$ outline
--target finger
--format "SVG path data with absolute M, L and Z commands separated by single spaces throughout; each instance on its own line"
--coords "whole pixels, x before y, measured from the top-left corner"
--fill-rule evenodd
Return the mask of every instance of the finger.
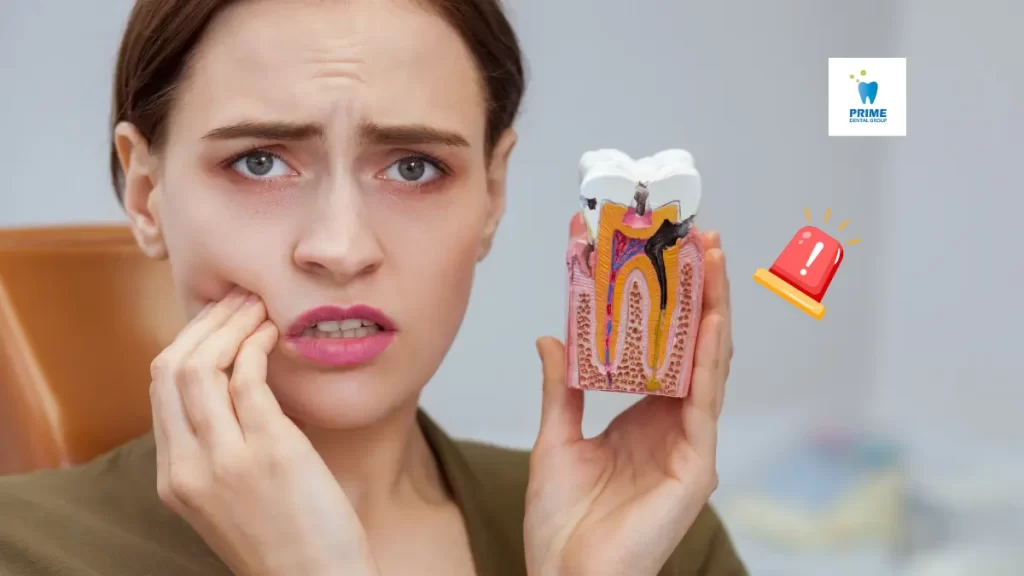
M 712 249 L 721 248 L 720 237 L 719 232 L 711 230 L 701 232 L 701 238 L 705 251 Z
M 282 421 L 283 413 L 267 382 L 267 371 L 268 357 L 278 343 L 279 332 L 271 322 L 266 321 L 242 343 L 235 362 L 228 388 L 233 406 L 244 438 L 249 439 L 272 430 L 275 422 Z
M 726 317 L 731 318 L 731 289 L 727 269 L 726 258 L 724 250 L 720 250 L 721 266 L 721 276 L 723 285 L 723 289 L 725 301 L 725 306 L 728 313 Z
M 153 418 L 154 437 L 157 454 L 158 479 L 164 482 L 168 481 L 170 468 L 174 462 L 186 462 L 192 459 L 198 447 L 198 440 L 185 414 L 180 393 L 173 378 L 167 377 L 157 379 L 152 382 L 150 389 L 151 406 Z
M 722 264 L 721 269 L 724 275 L 726 269 L 725 264 L 724 250 L 722 250 L 720 233 L 713 230 L 702 232 L 701 237 L 706 258 L 707 254 L 712 251 L 717 251 L 721 256 Z M 726 276 L 725 283 L 725 292 L 727 306 L 730 302 L 730 294 L 728 280 Z
M 240 288 L 235 288 L 221 301 L 209 304 L 180 331 L 174 341 L 163 351 L 155 362 L 163 365 L 167 368 L 175 368 L 197 348 L 199 344 L 229 319 L 244 303 L 248 293 Z
M 724 384 L 724 379 L 720 364 L 729 361 L 723 357 L 723 342 L 725 318 L 717 314 L 712 314 L 702 319 L 698 332 L 690 390 L 684 401 L 681 415 L 684 432 L 688 441 L 701 456 L 713 458 L 717 441 L 717 425 L 721 404 L 720 399 Z
M 721 249 L 715 248 L 705 251 L 704 258 L 704 281 L 702 301 L 702 317 L 715 313 L 725 316 L 728 312 L 728 285 L 725 270 L 724 254 Z
M 727 361 L 721 366 L 728 374 L 729 362 L 733 355 L 732 326 L 731 289 L 729 278 L 727 273 L 726 258 L 723 250 L 719 249 L 714 255 L 716 272 L 718 280 L 718 286 L 712 286 L 712 290 L 718 293 L 720 302 L 724 303 L 719 312 L 725 319 L 725 324 L 723 332 L 723 355 Z M 707 290 L 707 281 L 704 288 Z
M 730 291 L 728 278 L 726 273 L 725 258 L 724 252 L 720 249 L 713 249 L 705 254 L 705 273 L 702 316 L 702 321 L 712 315 L 721 317 L 722 321 L 720 340 L 719 360 L 715 369 L 720 372 L 723 383 L 728 373 L 730 361 L 732 357 L 732 341 Z
M 539 338 L 536 345 L 542 362 L 543 374 L 543 391 L 541 423 L 536 446 L 561 446 L 582 439 L 583 391 L 569 388 L 566 383 L 566 361 L 564 345 L 556 339 L 549 337 Z
M 225 371 L 234 364 L 239 351 L 244 341 L 252 335 L 267 319 L 266 307 L 257 295 L 249 295 L 242 306 L 222 325 L 203 342 L 201 350 L 197 350 L 193 357 L 201 358 L 218 370 Z
M 186 363 L 180 385 L 186 413 L 199 439 L 214 451 L 243 440 L 241 429 L 235 415 L 228 389 L 228 378 L 224 371 L 234 362 L 242 344 L 259 326 L 266 319 L 266 309 L 257 296 L 249 295 L 242 306 L 219 328 L 198 346 Z

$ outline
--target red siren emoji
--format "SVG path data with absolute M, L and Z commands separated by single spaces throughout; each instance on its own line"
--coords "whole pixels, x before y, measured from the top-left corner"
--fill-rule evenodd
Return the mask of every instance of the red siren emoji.
M 821 320 L 826 311 L 822 301 L 844 257 L 844 248 L 840 242 L 817 227 L 808 225 L 799 229 L 769 269 L 758 269 L 753 276 L 756 281 L 816 319 Z M 839 226 L 840 231 L 848 224 L 848 220 Z M 860 238 L 846 243 L 851 244 L 859 243 Z M 825 222 L 829 219 L 830 210 L 826 211 Z M 807 218 L 810 222 L 810 210 L 806 209 Z

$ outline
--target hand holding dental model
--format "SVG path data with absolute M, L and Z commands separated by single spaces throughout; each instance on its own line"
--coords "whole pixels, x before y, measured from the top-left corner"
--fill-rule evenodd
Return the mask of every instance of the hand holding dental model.
M 700 515 L 717 484 L 716 460 L 717 428 L 732 351 L 730 302 L 724 257 L 717 232 L 697 233 L 690 225 L 700 199 L 699 182 L 688 152 L 670 151 L 636 162 L 615 150 L 584 155 L 583 212 L 574 219 L 569 255 L 571 304 L 568 351 L 554 338 L 537 341 L 544 368 L 544 394 L 541 429 L 531 457 L 525 528 L 527 563 L 532 576 L 573 574 L 600 575 L 656 575 Z M 617 417 L 597 438 L 582 438 L 583 388 L 650 393 Z M 633 181 L 636 172 L 643 172 L 650 180 Z
M 237 288 L 220 302 L 207 305 L 154 361 L 151 394 L 158 472 L 158 492 L 165 505 L 184 518 L 232 570 L 239 575 L 376 575 L 363 527 L 339 485 L 303 432 L 283 413 L 266 381 L 267 354 L 277 345 L 278 331 L 268 320 L 263 302 Z

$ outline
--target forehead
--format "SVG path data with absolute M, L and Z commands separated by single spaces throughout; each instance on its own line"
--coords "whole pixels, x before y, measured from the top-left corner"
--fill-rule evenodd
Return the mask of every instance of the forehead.
M 410 0 L 245 0 L 229 7 L 212 22 L 195 52 L 185 89 L 179 101 L 179 112 L 188 118 L 188 130 L 203 131 L 243 121 L 266 120 L 324 123 L 330 134 L 365 120 L 382 124 L 425 124 L 462 133 L 474 146 L 483 139 L 485 104 L 481 81 L 470 52 L 456 32 L 444 20 Z

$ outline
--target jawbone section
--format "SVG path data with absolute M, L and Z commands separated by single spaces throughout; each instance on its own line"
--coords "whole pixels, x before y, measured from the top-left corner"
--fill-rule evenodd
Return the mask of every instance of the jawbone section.
M 701 307 L 704 268 L 702 243 L 695 228 L 691 226 L 681 239 L 673 239 L 661 252 L 661 267 L 650 255 L 649 245 L 664 223 L 672 224 L 679 220 L 678 208 L 672 204 L 654 210 L 650 227 L 637 228 L 623 222 L 632 209 L 606 202 L 602 207 L 596 245 L 590 244 L 582 233 L 582 214 L 574 218 L 567 258 L 569 281 L 569 319 L 567 329 L 568 380 L 571 387 L 681 397 L 688 393 Z M 659 278 L 659 266 L 664 270 L 663 278 Z

